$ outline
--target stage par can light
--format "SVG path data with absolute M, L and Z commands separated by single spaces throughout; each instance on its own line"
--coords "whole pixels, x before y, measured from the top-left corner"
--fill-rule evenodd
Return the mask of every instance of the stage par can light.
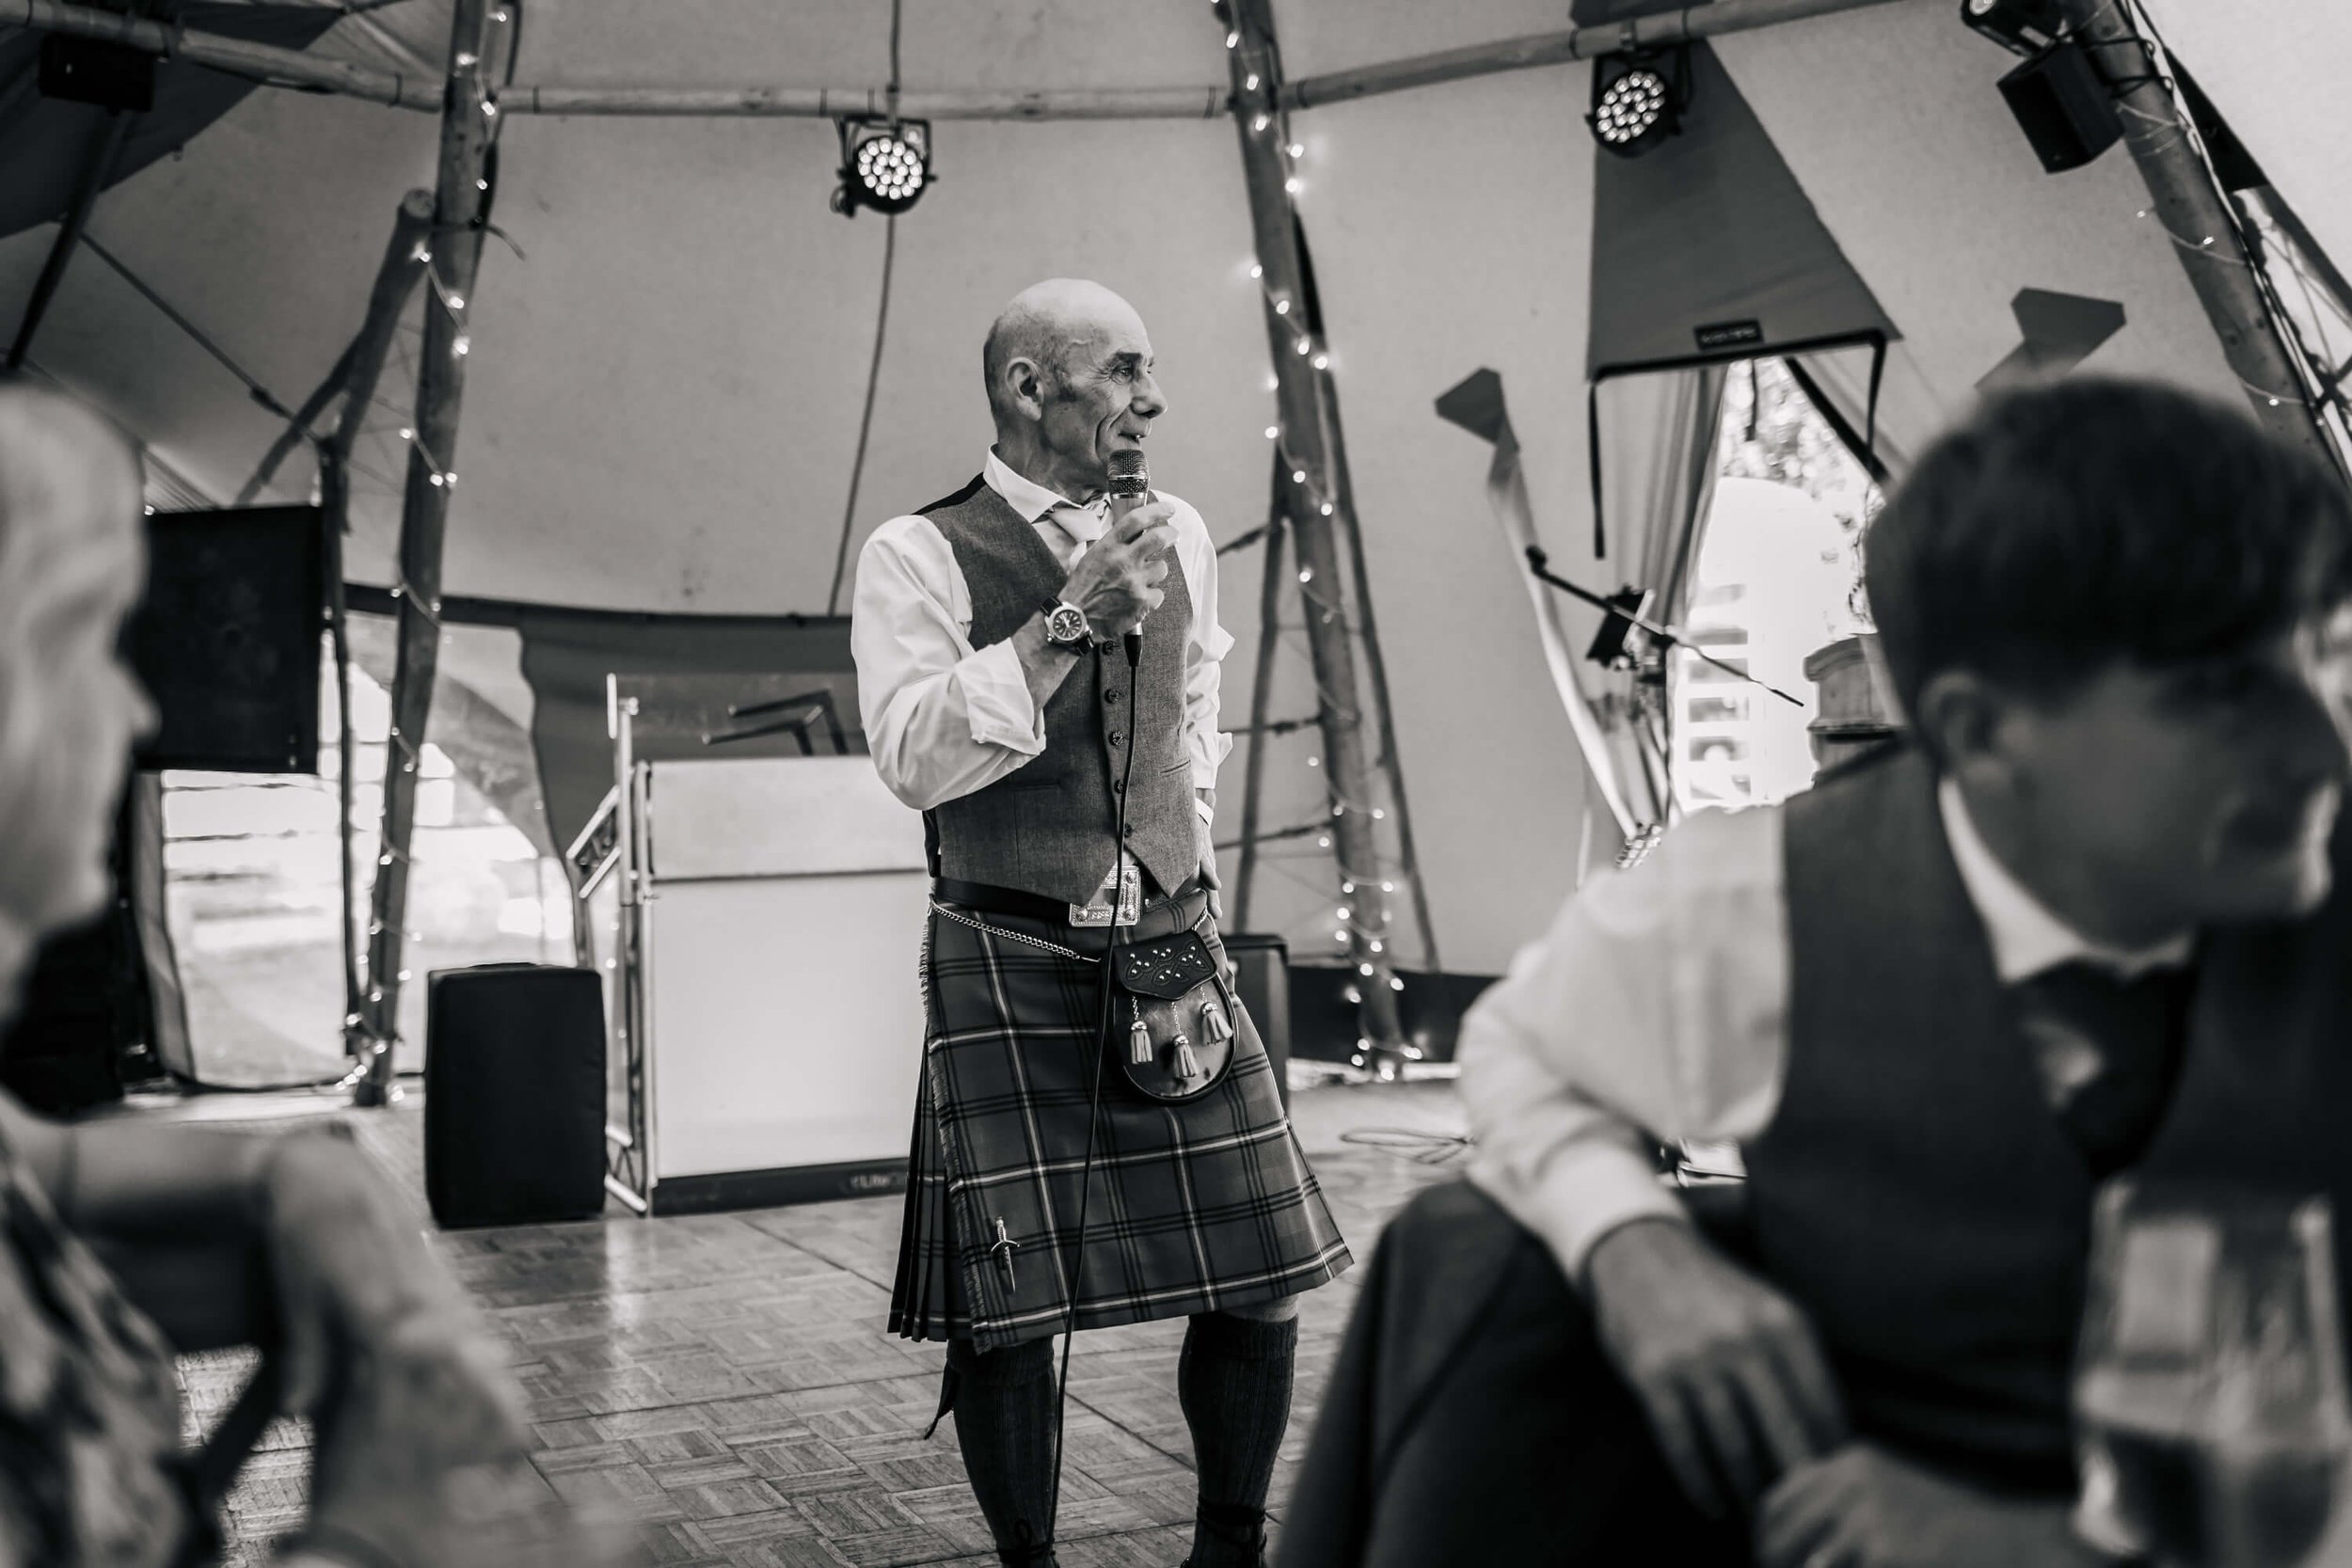
M 844 118 L 838 122 L 842 144 L 841 185 L 834 198 L 834 210 L 851 216 L 861 206 L 891 215 L 910 210 L 935 178 L 930 160 L 929 121 Z
M 1962 0 L 1962 21 L 1970 28 L 2021 56 L 2032 56 L 2048 48 L 2060 36 L 2064 19 L 2058 0 Z
M 1687 55 L 1678 51 L 1671 62 L 1658 55 L 1631 55 L 1601 59 L 1594 67 L 1592 108 L 1586 119 L 1597 143 L 1604 149 L 1629 157 L 1650 150 L 1679 130 L 1680 116 L 1689 100 Z

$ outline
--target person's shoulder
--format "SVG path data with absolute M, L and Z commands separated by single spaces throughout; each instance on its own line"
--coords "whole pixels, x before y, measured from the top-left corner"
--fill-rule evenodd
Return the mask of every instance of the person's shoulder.
M 1180 497 L 1155 489 L 1154 498 L 1171 508 L 1170 523 L 1181 540 L 1196 538 L 1203 543 L 1210 539 L 1204 519 L 1193 505 Z
M 863 550 L 867 553 L 882 552 L 900 555 L 935 550 L 945 538 L 929 516 L 918 512 L 892 516 L 875 529 L 866 541 Z
M 1695 811 L 1667 830 L 1649 851 L 1624 875 L 1645 875 L 1688 888 L 1724 889 L 1752 887 L 1778 879 L 1785 807 L 1777 803 L 1727 809 L 1710 808 Z

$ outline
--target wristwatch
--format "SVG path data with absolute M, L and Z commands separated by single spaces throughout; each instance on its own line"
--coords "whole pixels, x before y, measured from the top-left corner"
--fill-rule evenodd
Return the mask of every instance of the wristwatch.
M 1046 637 L 1050 644 L 1076 651 L 1084 651 L 1092 647 L 1093 641 L 1085 613 L 1078 607 L 1062 600 L 1046 600 L 1042 606 Z

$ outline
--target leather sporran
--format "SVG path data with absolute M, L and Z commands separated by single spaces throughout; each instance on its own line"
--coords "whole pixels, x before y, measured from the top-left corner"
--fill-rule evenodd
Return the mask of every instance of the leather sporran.
M 1220 965 L 1200 933 L 1188 929 L 1117 949 L 1114 969 L 1117 992 L 1108 1049 L 1131 1085 L 1149 1098 L 1164 1102 L 1188 1101 L 1215 1086 L 1229 1069 L 1242 1017 Z

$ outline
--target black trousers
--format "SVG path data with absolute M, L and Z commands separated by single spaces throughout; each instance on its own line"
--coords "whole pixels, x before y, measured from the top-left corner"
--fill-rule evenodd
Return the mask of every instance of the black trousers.
M 1474 1187 L 1458 1181 L 1423 1192 L 1391 1225 L 1374 1256 L 1281 1529 L 1279 1568 L 1422 1568 L 1449 1562 L 1510 1563 L 1514 1568 L 1746 1567 L 1751 1558 L 1743 1523 L 1709 1523 L 1685 1498 L 1659 1453 L 1638 1404 L 1601 1354 L 1589 1313 L 1545 1247 Z

